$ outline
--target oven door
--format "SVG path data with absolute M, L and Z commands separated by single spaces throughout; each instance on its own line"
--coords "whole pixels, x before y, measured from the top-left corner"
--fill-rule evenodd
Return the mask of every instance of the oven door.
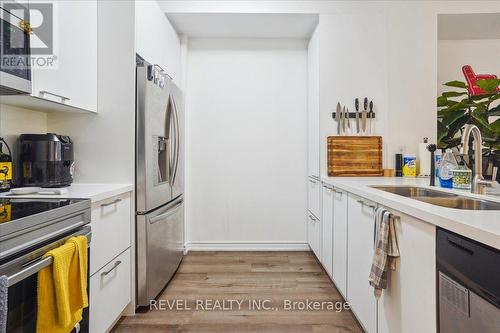
M 31 94 L 32 90 L 31 79 L 30 33 L 29 18 L 29 10 L 20 5 L 14 3 L 9 6 L 19 6 L 18 10 L 11 12 L 4 8 L 0 8 L 0 27 L 1 33 L 0 56 L 0 95 Z M 14 12 L 22 17 L 17 16 L 13 14 Z
M 40 247 L 35 250 L 3 263 L 0 263 L 0 276 L 6 275 L 8 279 L 7 322 L 7 333 L 36 333 L 37 309 L 37 282 L 38 272 L 45 267 L 49 266 L 53 262 L 51 258 L 42 259 L 43 254 L 50 250 L 60 246 L 69 238 L 75 236 L 84 235 L 87 237 L 89 246 L 91 237 L 90 226 L 87 225 L 74 232 Z M 88 333 L 89 317 L 87 307 L 83 312 L 83 318 L 81 322 L 76 325 L 72 332 Z

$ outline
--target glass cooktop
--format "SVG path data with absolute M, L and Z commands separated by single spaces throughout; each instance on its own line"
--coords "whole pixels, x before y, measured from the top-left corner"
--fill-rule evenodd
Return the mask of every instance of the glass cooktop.
M 78 202 L 82 201 L 82 199 L 32 199 L 0 198 L 0 224 L 5 223 L 22 218 L 66 206 Z

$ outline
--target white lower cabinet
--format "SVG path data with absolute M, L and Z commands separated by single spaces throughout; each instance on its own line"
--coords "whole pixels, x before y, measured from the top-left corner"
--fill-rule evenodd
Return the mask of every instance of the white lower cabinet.
M 307 215 L 307 233 L 308 243 L 312 251 L 313 251 L 317 258 L 321 260 L 321 221 L 309 211 Z
M 435 226 L 396 211 L 391 212 L 401 218 L 396 224 L 400 257 L 397 261 L 396 271 L 390 271 L 388 278 L 389 282 L 388 289 L 383 291 L 378 304 L 378 333 L 415 333 L 426 332 L 431 333 L 436 332 L 436 305 L 435 240 Z
M 316 217 L 320 217 L 321 209 L 320 205 L 321 197 L 321 182 L 316 178 L 312 176 L 311 175 L 308 179 L 308 208 L 311 213 Z
M 333 208 L 334 210 L 333 203 L 334 191 L 333 187 L 329 185 L 323 184 L 322 189 L 322 213 L 321 224 L 322 228 L 321 233 L 322 238 L 321 247 L 322 248 L 321 255 L 321 261 L 329 276 L 333 278 Z
M 91 256 L 89 273 L 93 274 L 105 265 L 112 259 L 129 247 L 131 243 L 131 194 L 129 192 L 124 194 L 100 201 L 92 204 L 91 218 L 92 236 L 92 241 L 90 251 Z
M 130 302 L 131 298 L 130 292 L 131 288 L 131 282 L 130 247 L 97 272 L 90 278 L 90 332 L 95 333 L 103 333 L 108 331 L 116 320 L 120 317 L 121 313 Z
M 333 190 L 333 266 L 332 275 L 336 285 L 340 292 L 345 298 L 347 295 L 347 252 L 348 212 L 348 203 L 347 192 L 342 191 L 335 188 Z
M 102 333 L 107 332 L 122 313 L 126 306 L 130 303 L 132 286 L 131 281 L 131 229 L 131 192 L 122 194 L 99 201 L 92 204 L 91 219 L 92 236 L 90 250 L 90 264 L 89 268 L 90 282 L 89 290 L 90 316 L 90 333 Z
M 347 297 L 353 311 L 366 332 L 370 333 L 377 332 L 377 302 L 373 290 L 368 281 L 374 250 L 374 212 L 376 205 L 374 203 L 356 196 L 349 193 L 348 198 L 348 250 Z

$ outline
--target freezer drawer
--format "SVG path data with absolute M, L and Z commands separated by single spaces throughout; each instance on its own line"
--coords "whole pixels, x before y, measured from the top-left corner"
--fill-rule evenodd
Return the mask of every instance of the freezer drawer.
M 182 198 L 145 215 L 137 215 L 137 302 L 139 306 L 148 306 L 150 301 L 156 298 L 173 276 L 179 265 L 183 255 L 184 247 L 183 233 L 184 227 L 184 207 Z

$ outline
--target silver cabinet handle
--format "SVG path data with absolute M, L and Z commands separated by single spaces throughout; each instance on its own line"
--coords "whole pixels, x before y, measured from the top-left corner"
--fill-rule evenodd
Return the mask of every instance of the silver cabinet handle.
M 117 203 L 122 201 L 122 199 L 115 199 L 114 201 L 106 203 L 103 203 L 99 206 L 104 207 L 116 204 Z
M 340 194 L 341 198 L 343 194 L 343 192 L 339 190 L 333 189 L 333 190 L 336 194 Z
M 317 182 L 317 181 L 311 178 L 309 180 L 310 183 L 316 184 Z
M 39 92 L 40 96 L 41 97 L 42 97 L 46 94 L 54 96 L 60 98 L 62 103 L 64 103 L 69 100 L 71 99 L 68 97 L 53 93 L 45 90 L 42 90 Z
M 101 273 L 102 278 L 103 277 L 106 276 L 116 269 L 116 268 L 123 262 L 119 260 L 115 262 L 112 268 L 111 268 L 107 271 Z
M 311 221 L 315 223 L 317 220 L 314 216 L 310 214 L 309 217 Z
M 361 204 L 363 206 L 365 206 L 373 209 L 373 210 L 377 207 L 374 205 L 368 204 L 362 200 L 357 200 L 357 202 Z

